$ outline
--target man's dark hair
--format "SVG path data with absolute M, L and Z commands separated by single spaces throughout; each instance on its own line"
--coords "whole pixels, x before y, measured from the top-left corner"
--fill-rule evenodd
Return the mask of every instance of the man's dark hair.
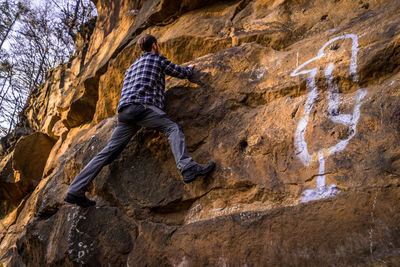
M 157 39 L 153 36 L 149 34 L 145 34 L 144 36 L 140 37 L 138 41 L 138 45 L 139 45 L 142 51 L 146 52 L 150 52 L 152 49 L 153 42 L 157 44 Z

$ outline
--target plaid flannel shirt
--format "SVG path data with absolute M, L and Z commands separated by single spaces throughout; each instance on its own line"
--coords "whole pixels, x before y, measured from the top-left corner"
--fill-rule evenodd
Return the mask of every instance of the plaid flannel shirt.
M 181 79 L 190 77 L 192 74 L 192 69 L 188 67 L 182 67 L 174 64 L 165 57 L 154 53 L 146 52 L 137 59 L 126 71 L 121 94 L 121 97 L 117 108 L 118 112 L 124 107 L 133 103 L 153 105 L 161 109 L 164 108 L 165 74 L 176 77 Z

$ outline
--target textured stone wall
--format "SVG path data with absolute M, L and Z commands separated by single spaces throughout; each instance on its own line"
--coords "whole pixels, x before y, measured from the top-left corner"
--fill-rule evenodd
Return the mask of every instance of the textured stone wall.
M 77 44 L 77 55 L 71 62 L 51 71 L 46 82 L 30 99 L 25 113 L 34 134 L 23 139 L 0 161 L 1 209 L 0 262 L 7 266 L 313 266 L 400 265 L 400 187 L 400 1 L 353 1 L 260 0 L 222 1 L 114 1 L 98 0 L 96 4 L 99 15 L 88 44 Z M 89 196 L 97 201 L 97 206 L 86 209 L 64 205 L 63 196 L 74 177 L 105 145 L 117 122 L 116 111 L 125 71 L 141 53 L 135 44 L 143 32 L 158 37 L 162 54 L 181 65 L 195 64 L 196 71 L 191 81 L 167 78 L 166 112 L 183 126 L 190 153 L 199 162 L 216 161 L 217 167 L 209 178 L 185 185 L 175 165 L 167 140 L 161 133 L 144 129 L 139 130 L 119 157 L 103 169 L 91 186 Z

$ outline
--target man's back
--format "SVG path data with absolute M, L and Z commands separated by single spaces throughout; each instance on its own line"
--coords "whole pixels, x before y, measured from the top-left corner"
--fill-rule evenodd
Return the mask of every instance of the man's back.
M 146 52 L 133 63 L 126 71 L 121 94 L 121 98 L 118 107 L 119 112 L 123 107 L 133 103 L 152 105 L 162 109 L 164 108 L 165 74 L 179 78 L 188 78 L 192 73 L 192 69 L 178 66 L 169 61 L 164 57 L 156 53 Z

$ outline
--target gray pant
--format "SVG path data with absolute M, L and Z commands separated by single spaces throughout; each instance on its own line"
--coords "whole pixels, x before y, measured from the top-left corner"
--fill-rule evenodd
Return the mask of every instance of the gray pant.
M 110 164 L 123 150 L 137 130 L 139 125 L 148 128 L 162 131 L 168 139 L 178 168 L 181 172 L 186 169 L 191 167 L 197 163 L 190 157 L 187 151 L 184 134 L 180 125 L 169 118 L 165 112 L 154 106 L 146 106 L 139 104 L 133 104 L 124 108 L 118 115 L 118 123 L 112 134 L 108 143 L 85 167 L 75 178 L 69 187 L 68 193 L 73 195 L 80 196 L 84 195 L 86 188 L 89 184 L 97 175 L 105 165 Z

